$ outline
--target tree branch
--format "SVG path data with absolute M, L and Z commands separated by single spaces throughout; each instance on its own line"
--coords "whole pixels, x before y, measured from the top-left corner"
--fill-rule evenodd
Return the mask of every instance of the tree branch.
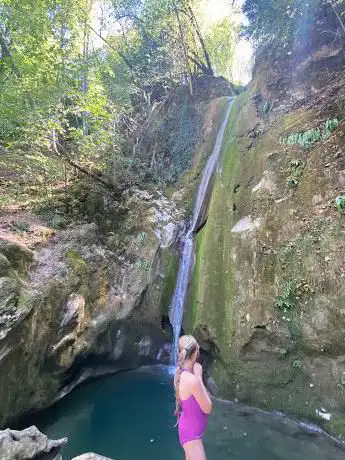
M 117 49 L 106 39 L 93 28 L 90 24 L 86 23 L 86 26 L 96 34 L 104 43 L 123 59 L 123 60 L 132 73 L 132 77 L 134 81 L 136 80 L 135 73 L 133 66 L 124 53 L 123 53 Z
M 337 17 L 344 32 L 345 34 L 345 27 L 344 23 L 341 18 L 333 2 L 333 0 L 329 0 L 329 2 L 333 10 Z
M 55 130 L 53 127 L 52 134 L 52 145 L 54 153 L 60 158 L 67 162 L 68 164 L 76 169 L 83 174 L 92 179 L 100 183 L 106 187 L 112 189 L 114 188 L 112 184 L 106 181 L 101 177 L 93 172 L 88 170 L 77 163 L 70 157 L 66 151 L 60 152 L 57 146 L 58 142 L 56 136 Z

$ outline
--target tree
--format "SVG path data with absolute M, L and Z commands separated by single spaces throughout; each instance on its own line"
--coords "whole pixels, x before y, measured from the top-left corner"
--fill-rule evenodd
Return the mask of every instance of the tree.
M 341 18 L 345 13 L 345 4 L 344 0 L 312 0 L 307 2 L 303 0 L 246 0 L 244 6 L 244 11 L 248 18 L 249 24 L 245 29 L 245 34 L 254 41 L 259 48 L 266 46 L 274 45 L 279 48 L 288 48 L 298 41 L 309 42 L 310 47 L 311 46 L 320 42 L 329 43 L 340 37 L 343 32 L 341 22 Z

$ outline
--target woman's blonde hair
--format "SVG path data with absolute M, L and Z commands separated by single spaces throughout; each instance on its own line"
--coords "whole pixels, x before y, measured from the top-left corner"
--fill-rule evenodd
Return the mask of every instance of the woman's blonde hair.
M 175 393 L 176 403 L 175 414 L 177 418 L 179 417 L 181 402 L 179 392 L 180 380 L 183 369 L 184 364 L 186 360 L 190 359 L 194 354 L 199 355 L 199 346 L 196 340 L 193 336 L 189 335 L 180 336 L 179 343 L 178 358 L 174 384 L 175 386 Z

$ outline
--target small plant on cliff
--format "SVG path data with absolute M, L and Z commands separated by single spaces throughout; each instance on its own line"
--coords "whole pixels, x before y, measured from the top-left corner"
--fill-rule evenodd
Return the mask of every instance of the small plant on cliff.
M 82 257 L 78 250 L 77 250 L 73 248 L 69 248 L 65 253 L 65 257 L 67 261 L 69 268 L 72 269 L 75 274 L 82 278 L 86 276 L 88 272 L 88 268 L 87 264 Z
M 150 262 L 144 259 L 138 259 L 136 262 L 136 267 L 144 271 L 149 271 L 149 270 L 151 266 Z
M 294 280 L 285 283 L 281 295 L 277 296 L 275 304 L 278 308 L 284 311 L 294 309 L 297 305 L 302 296 L 309 295 L 314 293 L 314 291 L 310 285 L 306 280 L 303 279 L 298 281 Z
M 339 120 L 336 118 L 332 119 L 328 119 L 325 124 L 323 136 L 326 138 L 337 128 L 339 124 Z
M 304 167 L 305 169 L 305 163 L 301 160 L 295 159 L 290 161 L 289 166 L 289 175 L 287 179 L 287 183 L 290 188 L 292 188 L 297 187 L 299 180 L 303 173 Z
M 143 246 L 145 243 L 147 239 L 147 233 L 144 231 L 143 231 L 138 234 L 137 238 L 139 245 Z
M 263 114 L 267 114 L 271 109 L 272 107 L 272 103 L 271 103 L 267 101 L 267 102 L 264 103 L 262 109 Z
M 296 286 L 294 281 L 290 282 L 287 282 L 284 287 L 281 295 L 277 296 L 276 301 L 275 303 L 278 308 L 282 310 L 289 310 L 295 307 L 296 305 Z
M 301 369 L 302 367 L 302 362 L 299 360 L 294 360 L 292 363 L 292 367 L 296 369 Z
M 341 213 L 345 213 L 345 196 L 343 195 L 339 196 L 338 196 L 335 201 L 335 206 L 337 210 Z
M 285 144 L 290 145 L 294 145 L 299 144 L 301 147 L 306 148 L 310 148 L 314 143 L 320 141 L 322 136 L 321 133 L 319 129 L 313 129 L 315 128 L 303 132 L 297 133 L 293 133 L 287 136 L 282 138 L 282 143 Z
M 21 233 L 23 232 L 27 232 L 30 230 L 30 226 L 28 222 L 24 221 L 18 221 L 12 223 L 11 228 L 13 230 Z
M 332 132 L 336 129 L 339 124 L 339 120 L 336 118 L 332 119 L 328 119 L 325 123 L 324 128 L 322 131 L 318 128 L 313 128 L 308 130 L 304 132 L 294 133 L 281 138 L 281 143 L 289 145 L 294 145 L 298 144 L 304 148 L 308 148 L 312 147 L 315 143 L 328 138 Z

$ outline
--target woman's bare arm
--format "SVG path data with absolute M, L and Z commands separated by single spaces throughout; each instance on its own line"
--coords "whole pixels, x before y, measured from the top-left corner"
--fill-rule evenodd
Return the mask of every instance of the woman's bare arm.
M 191 381 L 191 392 L 198 403 L 202 411 L 206 414 L 211 413 L 212 409 L 212 402 L 208 392 L 203 382 L 202 377 L 202 367 L 200 364 L 196 363 L 193 370 L 194 373 L 193 378 Z

